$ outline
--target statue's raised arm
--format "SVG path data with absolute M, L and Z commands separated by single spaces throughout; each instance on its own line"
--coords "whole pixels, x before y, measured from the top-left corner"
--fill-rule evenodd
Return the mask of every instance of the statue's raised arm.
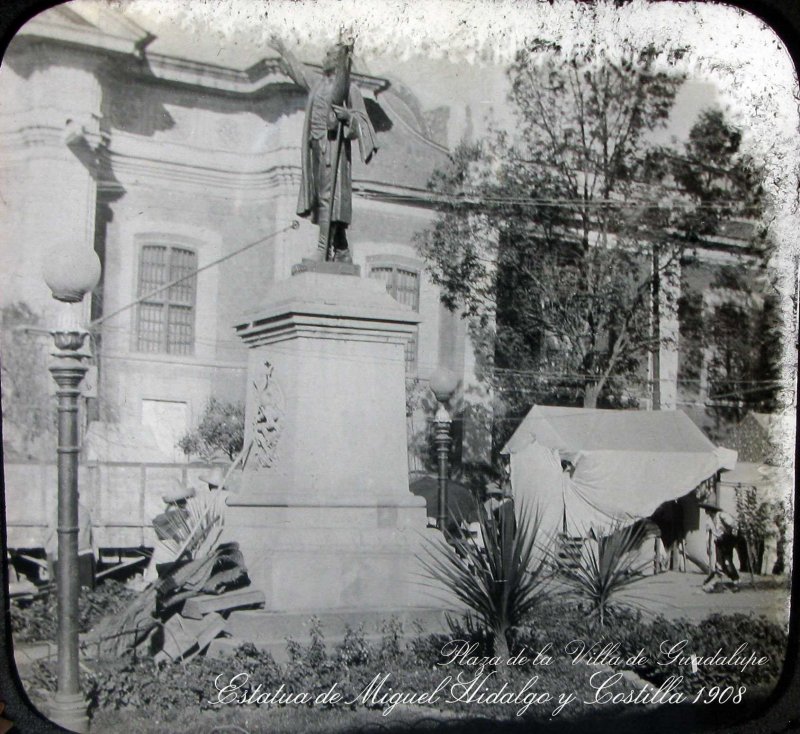
M 288 76 L 299 86 L 305 90 L 310 91 L 311 85 L 307 71 L 305 67 L 286 46 L 280 38 L 276 36 L 272 36 L 267 44 L 280 55 L 283 69 Z

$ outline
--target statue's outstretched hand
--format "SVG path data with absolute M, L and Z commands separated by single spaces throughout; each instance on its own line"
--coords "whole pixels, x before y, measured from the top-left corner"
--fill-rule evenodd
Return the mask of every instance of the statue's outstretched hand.
M 267 45 L 271 48 L 276 51 L 282 56 L 286 53 L 286 47 L 284 42 L 279 36 L 275 35 L 271 35 L 267 41 Z

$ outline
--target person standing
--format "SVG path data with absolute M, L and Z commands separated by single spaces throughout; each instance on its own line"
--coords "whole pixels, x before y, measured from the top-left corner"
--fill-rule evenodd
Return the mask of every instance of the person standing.
M 706 513 L 706 519 L 705 528 L 707 540 L 707 549 L 709 561 L 709 574 L 703 584 L 705 590 L 711 590 L 715 578 L 720 572 L 732 580 L 734 586 L 738 588 L 739 575 L 733 560 L 733 552 L 738 542 L 738 529 L 736 521 L 718 506 L 708 502 L 698 504 Z
M 516 520 L 513 500 L 505 487 L 493 484 L 486 489 L 487 499 L 484 503 L 484 509 L 489 519 L 490 527 L 495 528 L 498 533 L 505 533 L 510 532 L 512 537 L 516 534 Z

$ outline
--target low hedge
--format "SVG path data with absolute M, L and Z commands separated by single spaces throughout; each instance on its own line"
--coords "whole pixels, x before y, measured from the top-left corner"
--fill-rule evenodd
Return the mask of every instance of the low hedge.
M 214 681 L 218 675 L 250 674 L 250 683 L 271 691 L 283 684 L 286 693 L 307 692 L 314 696 L 328 691 L 335 682 L 344 700 L 354 699 L 377 674 L 391 673 L 390 685 L 395 691 L 418 692 L 433 690 L 446 675 L 464 671 L 469 677 L 475 672 L 472 668 L 440 667 L 442 645 L 455 638 L 476 642 L 475 655 L 491 655 L 491 641 L 473 626 L 455 622 L 450 635 L 418 635 L 406 644 L 398 621 L 386 622 L 380 641 L 368 642 L 362 629 L 348 630 L 342 642 L 329 650 L 318 623 L 312 624 L 310 644 L 288 641 L 289 662 L 281 664 L 249 643 L 240 647 L 233 656 L 220 661 L 199 656 L 187 662 L 158 664 L 149 659 L 89 660 L 83 682 L 93 710 L 115 710 L 135 707 L 140 710 L 197 709 L 215 708 L 210 703 L 216 696 Z M 575 692 L 580 700 L 593 698 L 588 678 L 594 670 L 574 664 L 563 648 L 577 637 L 590 644 L 603 641 L 619 643 L 617 654 L 624 659 L 644 648 L 651 663 L 635 668 L 637 675 L 657 686 L 672 675 L 682 675 L 680 690 L 692 694 L 704 686 L 721 685 L 765 689 L 776 684 L 786 650 L 786 633 L 768 620 L 739 614 L 713 616 L 700 623 L 660 618 L 649 620 L 630 612 L 619 612 L 599 634 L 579 608 L 568 605 L 553 605 L 543 608 L 537 618 L 517 631 L 514 648 L 536 652 L 549 642 L 554 663 L 545 667 L 515 666 L 504 673 L 511 687 L 519 687 L 534 674 L 539 676 L 538 690 Z M 749 651 L 770 658 L 766 666 L 750 666 L 743 671 L 725 666 L 700 666 L 695 674 L 685 667 L 655 665 L 654 655 L 662 641 L 676 642 L 687 639 L 686 653 L 704 657 L 720 651 L 729 654 L 746 639 Z M 55 690 L 54 664 L 40 661 L 25 674 L 27 685 L 42 692 Z M 515 716 L 509 706 L 464 704 L 447 704 L 451 711 L 498 718 Z M 527 718 L 549 717 L 550 707 L 530 707 Z M 580 707 L 565 710 L 563 718 L 581 714 Z

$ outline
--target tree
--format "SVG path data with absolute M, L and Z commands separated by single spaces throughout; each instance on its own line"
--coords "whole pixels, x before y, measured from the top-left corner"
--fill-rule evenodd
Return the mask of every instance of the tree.
M 46 458 L 55 455 L 55 434 L 56 404 L 50 386 L 51 377 L 46 368 L 49 343 L 49 336 L 43 339 L 41 335 L 40 318 L 27 304 L 19 302 L 4 307 L 1 312 L 2 345 L 0 354 L 2 373 L 2 406 L 4 445 L 7 460 L 14 452 L 29 458 Z
M 761 559 L 763 555 L 765 541 L 769 535 L 775 533 L 775 521 L 777 514 L 775 506 L 770 501 L 762 501 L 755 486 L 736 488 L 737 517 L 739 533 L 744 540 L 746 548 L 748 569 L 752 582 L 754 582 L 754 573 L 759 570 Z
M 209 463 L 220 451 L 232 460 L 242 451 L 244 436 L 244 404 L 224 402 L 211 396 L 197 427 L 186 434 L 176 444 L 188 455 L 197 455 Z
M 443 294 L 443 302 L 469 319 L 475 342 L 483 347 L 484 375 L 505 396 L 513 411 L 523 412 L 533 402 L 618 406 L 631 405 L 643 391 L 647 356 L 671 338 L 658 332 L 659 310 L 675 308 L 674 289 L 663 287 L 673 279 L 685 247 L 715 224 L 692 213 L 712 210 L 724 193 L 713 177 L 701 185 L 693 181 L 691 164 L 705 154 L 702 146 L 716 139 L 710 132 L 698 132 L 689 156 L 650 144 L 649 134 L 665 124 L 683 77 L 655 70 L 656 55 L 650 48 L 614 59 L 600 52 L 568 57 L 557 50 L 534 47 L 521 51 L 508 71 L 517 124 L 514 135 L 498 130 L 488 143 L 459 145 L 447 169 L 436 173 L 430 184 L 441 200 L 439 220 L 419 238 L 419 248 Z M 733 176 L 723 167 L 714 172 L 731 185 L 748 183 L 745 165 Z
M 662 148 L 656 151 L 669 165 L 671 174 L 683 195 L 697 206 L 687 209 L 680 223 L 685 241 L 697 241 L 701 236 L 716 234 L 726 220 L 736 217 L 756 219 L 761 215 L 764 203 L 763 171 L 750 156 L 741 152 L 742 133 L 729 124 L 721 110 L 712 108 L 700 112 L 680 155 Z M 761 232 L 758 237 L 763 246 L 765 232 Z
M 687 244 L 726 233 L 730 225 L 736 225 L 740 237 L 750 241 L 745 253 L 731 254 L 727 263 L 716 267 L 706 287 L 693 287 L 685 281 L 679 309 L 681 352 L 681 377 L 699 382 L 705 369 L 706 395 L 697 395 L 706 401 L 719 430 L 722 423 L 738 422 L 750 410 L 772 412 L 777 406 L 777 395 L 780 383 L 781 325 L 778 288 L 771 282 L 768 264 L 772 249 L 761 219 L 764 207 L 763 170 L 741 150 L 741 134 L 727 122 L 720 110 L 710 109 L 702 112 L 690 132 L 681 154 L 669 156 L 672 174 L 687 199 L 696 205 L 686 210 L 680 224 Z M 684 271 L 688 274 L 701 266 L 687 258 Z M 714 293 L 713 301 L 703 293 Z

